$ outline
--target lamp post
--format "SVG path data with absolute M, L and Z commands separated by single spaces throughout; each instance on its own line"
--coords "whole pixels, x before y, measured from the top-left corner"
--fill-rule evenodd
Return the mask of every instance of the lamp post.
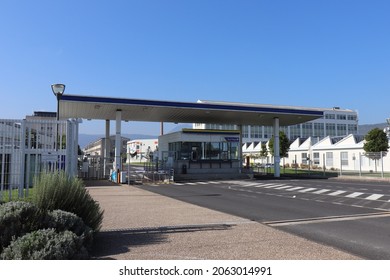
M 63 84 L 52 84 L 51 87 L 54 95 L 56 96 L 57 100 L 57 112 L 56 116 L 57 118 L 57 122 L 59 119 L 59 102 L 65 90 L 65 85 Z
M 59 120 L 59 102 L 65 90 L 65 85 L 63 84 L 52 84 L 51 87 L 54 95 L 56 96 L 57 100 L 57 107 L 56 118 L 57 122 L 56 127 L 56 138 L 57 138 L 55 142 L 56 144 L 56 151 L 58 151 L 59 145 L 58 146 L 59 138 L 58 140 L 59 134 L 59 130 L 58 132 L 59 126 L 58 122 Z

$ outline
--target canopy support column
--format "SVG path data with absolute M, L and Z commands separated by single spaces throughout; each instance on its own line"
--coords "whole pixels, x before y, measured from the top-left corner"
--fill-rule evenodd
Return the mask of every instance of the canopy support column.
M 242 125 L 238 125 L 239 133 L 239 142 L 238 153 L 239 169 L 239 173 L 242 173 L 243 158 L 242 155 L 242 144 L 243 146 L 242 139 L 242 134 L 243 132 Z
M 273 132 L 274 132 L 274 177 L 279 178 L 280 176 L 280 148 L 279 133 L 280 129 L 279 122 L 279 118 L 275 117 L 277 118 L 274 118 Z
M 104 178 L 108 178 L 110 174 L 110 171 L 108 166 L 109 162 L 110 154 L 110 120 L 106 120 L 105 123 L 105 132 L 104 151 L 104 156 L 103 154 L 104 160 L 104 164 L 103 162 L 104 168 Z
M 116 171 L 120 170 L 122 169 L 121 154 L 120 156 L 121 150 L 121 128 L 122 112 L 121 110 L 117 110 L 116 113 L 116 126 L 115 145 L 115 164 L 114 166 Z
M 160 136 L 164 135 L 164 122 L 160 122 Z

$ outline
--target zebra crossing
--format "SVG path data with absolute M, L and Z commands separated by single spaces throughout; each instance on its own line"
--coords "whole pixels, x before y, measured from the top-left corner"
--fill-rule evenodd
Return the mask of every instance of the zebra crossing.
M 270 191 L 279 191 L 304 194 L 323 195 L 336 198 L 361 199 L 369 201 L 373 201 L 390 202 L 390 195 L 375 193 L 353 192 L 345 190 L 338 190 L 323 188 L 310 187 L 289 185 L 288 183 L 281 183 L 277 182 L 267 183 L 258 182 L 240 181 L 201 181 L 197 182 L 192 182 L 174 183 L 174 185 L 181 186 L 186 186 L 207 185 L 211 184 L 213 185 L 228 186 L 231 188 L 256 188 L 265 190 Z
M 378 201 L 378 200 L 386 202 L 390 202 L 390 195 L 380 194 L 375 193 L 353 192 L 349 192 L 345 190 L 334 190 L 330 189 L 322 188 L 321 189 L 313 187 L 297 186 L 293 186 L 286 184 L 272 183 L 274 184 L 266 183 L 256 183 L 246 184 L 245 182 L 241 182 L 237 185 L 240 185 L 246 187 L 250 186 L 253 187 L 269 189 L 280 190 L 291 192 L 303 193 L 321 195 L 325 195 L 335 197 L 355 198 L 368 200 L 373 201 Z

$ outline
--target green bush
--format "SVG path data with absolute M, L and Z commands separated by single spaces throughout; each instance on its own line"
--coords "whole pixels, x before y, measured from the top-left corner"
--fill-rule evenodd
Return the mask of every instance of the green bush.
M 31 203 L 26 202 L 22 201 L 13 201 L 0 205 L 0 252 L 7 246 L 9 245 L 13 238 L 16 238 L 30 232 L 41 228 L 44 216 L 43 212 L 39 210 L 36 206 Z
M 82 219 L 76 215 L 72 213 L 61 210 L 53 210 L 55 211 L 48 212 L 45 219 L 44 226 L 46 228 L 54 228 L 58 232 L 67 231 L 67 230 L 72 232 L 83 239 L 83 243 L 86 248 L 89 249 L 92 247 L 93 239 L 93 231 L 90 227 L 86 226 Z
M 103 210 L 101 210 L 99 205 L 90 195 L 87 191 L 84 184 L 80 179 L 66 175 L 63 171 L 59 173 L 46 173 L 37 178 L 34 183 L 34 194 L 32 200 L 32 202 L 36 204 L 38 208 L 50 211 L 58 209 L 76 214 L 78 216 L 84 221 L 84 223 L 95 231 L 100 229 L 103 217 Z
M 0 259 L 7 260 L 58 260 L 81 259 L 87 259 L 88 255 L 87 251 L 83 245 L 81 238 L 71 231 L 56 232 L 55 229 L 44 229 L 29 233 L 11 242 L 11 244 L 6 248 L 0 256 Z

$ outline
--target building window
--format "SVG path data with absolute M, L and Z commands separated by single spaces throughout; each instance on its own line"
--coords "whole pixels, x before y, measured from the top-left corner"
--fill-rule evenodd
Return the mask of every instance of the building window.
M 327 123 L 326 126 L 326 134 L 330 136 L 336 136 L 336 125 L 333 123 Z
M 354 124 L 348 124 L 348 133 L 351 134 L 357 134 L 358 132 L 358 126 Z
M 272 133 L 273 127 L 269 126 L 264 126 L 264 139 L 269 139 L 271 138 L 273 134 Z
M 324 134 L 324 124 L 322 123 L 314 123 L 314 135 L 312 136 L 317 137 L 322 137 L 326 136 Z
M 337 124 L 337 135 L 339 136 L 343 136 L 347 135 L 347 128 L 346 124 Z
M 312 123 L 303 123 L 302 126 L 302 137 L 309 137 L 313 135 Z
M 175 155 L 175 159 L 187 160 L 189 159 L 193 161 L 202 160 L 233 160 L 238 159 L 238 152 L 239 142 L 172 142 L 167 145 L 169 145 L 169 151 Z
M 235 130 L 235 129 L 234 125 L 231 125 L 225 124 L 221 126 L 223 130 Z
M 301 156 L 301 163 L 307 165 L 309 163 L 308 154 L 306 153 L 302 153 Z
M 261 127 L 259 126 L 251 126 L 250 137 L 253 138 L 261 138 Z
M 348 115 L 347 118 L 348 120 L 355 121 L 357 120 L 357 116 L 355 115 Z
M 337 114 L 337 119 L 340 120 L 346 120 L 346 115 L 342 114 Z
M 300 129 L 300 125 L 292 125 L 294 126 L 290 126 L 290 134 L 291 140 L 294 140 L 300 137 L 301 137 Z
M 245 138 L 249 138 L 249 126 L 245 125 L 246 126 L 242 126 L 242 137 Z
M 228 142 L 230 154 L 230 158 L 228 159 L 237 159 L 239 158 L 238 154 L 238 150 L 239 144 L 238 142 L 230 142 L 229 144 Z
M 341 152 L 341 165 L 344 166 L 348 166 L 348 152 Z
M 218 142 L 207 142 L 205 146 L 205 155 L 207 159 L 220 159 L 220 152 L 221 154 L 220 143 Z
M 333 114 L 325 114 L 325 119 L 335 119 L 335 115 Z
M 329 167 L 333 167 L 333 152 L 326 152 L 326 166 Z
M 314 165 L 319 165 L 320 163 L 320 153 L 316 152 L 314 153 L 313 154 L 313 161 Z

